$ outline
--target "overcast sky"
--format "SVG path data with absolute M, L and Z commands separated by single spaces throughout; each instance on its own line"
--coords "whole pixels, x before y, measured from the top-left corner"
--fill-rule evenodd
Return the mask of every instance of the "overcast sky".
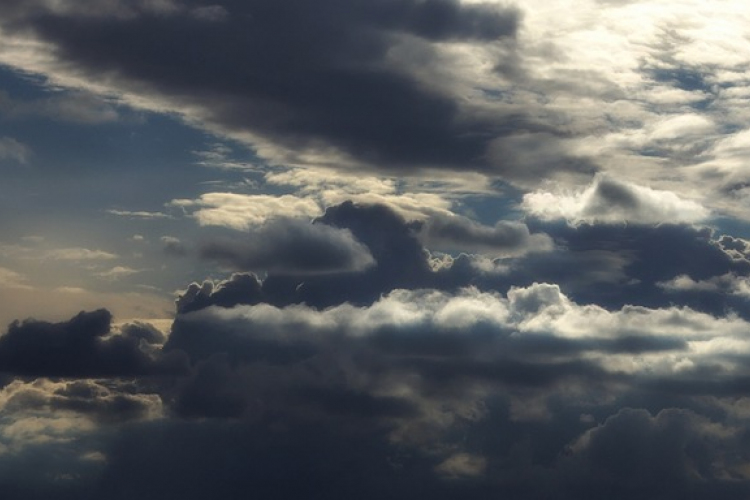
M 328 499 L 745 499 L 750 497 L 750 11 L 742 0 L 67 0 L 4 0 L 0 6 L 0 492 L 7 499 Z

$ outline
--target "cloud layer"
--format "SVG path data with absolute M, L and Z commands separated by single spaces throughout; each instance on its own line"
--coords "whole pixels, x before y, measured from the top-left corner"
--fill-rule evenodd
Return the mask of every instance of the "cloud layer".
M 750 171 L 748 9 L 744 2 L 683 0 L 530 0 L 512 2 L 461 0 L 12 0 L 0 3 L 0 314 L 9 327 L 0 331 L 0 492 L 10 500 L 214 498 L 505 499 L 747 499 L 750 495 L 750 346 L 747 333 L 750 320 Z

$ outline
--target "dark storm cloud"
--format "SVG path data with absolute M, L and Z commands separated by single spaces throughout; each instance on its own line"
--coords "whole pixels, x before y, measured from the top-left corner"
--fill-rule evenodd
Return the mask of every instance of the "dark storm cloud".
M 162 371 L 173 371 L 180 368 L 179 358 L 157 360 L 140 348 L 140 340 L 152 334 L 136 327 L 127 328 L 122 335 L 110 335 L 112 315 L 104 309 L 92 312 L 82 312 L 67 322 L 53 323 L 33 320 L 17 321 L 10 325 L 7 332 L 0 337 L 0 371 L 20 376 L 63 377 L 105 377 L 130 376 Z
M 347 271 L 363 271 L 375 263 L 366 247 L 356 240 L 347 229 L 338 229 L 322 224 L 313 224 L 293 219 L 280 219 L 251 232 L 242 240 L 215 241 L 203 245 L 199 252 L 202 258 L 215 261 L 231 269 L 238 271 L 266 271 L 278 274 L 310 275 L 333 273 Z
M 189 2 L 189 8 L 146 9 L 147 3 L 133 5 L 108 1 L 104 7 L 51 9 L 42 2 L 15 2 L 1 6 L 7 30 L 30 30 L 54 46 L 56 55 L 94 80 L 105 78 L 120 85 L 167 96 L 177 107 L 199 107 L 203 118 L 224 130 L 249 131 L 293 151 L 330 144 L 368 163 L 380 166 L 456 166 L 480 168 L 486 167 L 485 152 L 488 140 L 520 129 L 540 129 L 522 116 L 488 118 L 468 111 L 460 100 L 418 82 L 409 73 L 434 63 L 430 42 L 465 41 L 500 44 L 514 37 L 518 27 L 518 12 L 489 4 L 463 4 L 455 0 L 328 0 L 312 3 L 295 0 L 224 1 L 214 7 L 228 13 L 214 22 L 189 14 L 190 9 L 211 7 L 199 2 Z M 421 55 L 404 63 L 394 63 L 387 54 L 399 44 L 406 44 Z

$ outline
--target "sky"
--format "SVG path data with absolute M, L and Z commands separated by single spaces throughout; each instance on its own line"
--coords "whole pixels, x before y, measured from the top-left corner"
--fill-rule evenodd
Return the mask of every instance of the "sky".
M 393 499 L 747 499 L 750 489 L 750 12 L 741 0 L 47 0 L 5 0 L 0 5 L 0 484 L 4 499 Z

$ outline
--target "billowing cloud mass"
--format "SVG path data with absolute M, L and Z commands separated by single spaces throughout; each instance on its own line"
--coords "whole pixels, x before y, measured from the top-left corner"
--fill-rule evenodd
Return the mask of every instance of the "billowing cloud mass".
M 695 499 L 744 500 L 750 497 L 750 12 L 741 0 L 128 0 L 5 0 L 0 7 L 0 495 L 3 500 L 324 499 L 465 500 Z
M 395 488 L 396 498 L 406 498 L 413 487 L 407 471 L 422 477 L 421 488 L 472 494 L 484 489 L 503 492 L 522 491 L 534 498 L 554 488 L 553 498 L 570 498 L 622 488 L 621 497 L 666 489 L 671 499 L 692 490 L 738 499 L 748 493 L 741 435 L 746 434 L 747 322 L 737 317 L 717 317 L 682 307 L 647 308 L 630 305 L 615 311 L 573 302 L 556 285 L 539 283 L 500 294 L 466 288 L 449 293 L 432 290 L 396 290 L 364 308 L 343 304 L 323 310 L 301 305 L 278 307 L 262 303 L 214 306 L 178 315 L 166 344 L 161 348 L 162 335 L 144 325 L 130 325 L 122 333 L 152 345 L 152 356 L 188 359 L 190 370 L 138 376 L 135 381 L 90 379 L 8 383 L 0 394 L 1 411 L 18 419 L 2 427 L 3 461 L 34 453 L 65 453 L 65 443 L 74 438 L 85 451 L 67 467 L 85 470 L 69 486 L 84 495 L 87 478 L 99 477 L 91 497 L 110 495 L 116 488 L 153 499 L 166 490 L 204 493 L 209 486 L 194 475 L 164 474 L 156 491 L 132 480 L 161 463 L 182 464 L 222 478 L 221 491 L 239 491 L 252 485 L 263 491 L 281 490 L 290 495 L 317 485 L 324 492 L 370 495 Z M 244 460 L 261 451 L 268 459 L 247 464 L 245 474 L 226 474 L 227 460 Z M 85 320 L 108 319 L 102 311 L 59 325 L 61 336 Z M 36 337 L 36 349 L 47 349 L 57 342 L 52 334 Z M 290 466 L 294 472 L 314 471 L 291 485 L 285 478 Z M 23 433 L 23 425 L 43 433 L 38 441 Z M 87 355 L 108 364 L 108 351 L 102 350 Z M 340 478 L 344 471 L 365 481 L 350 483 Z M 125 422 L 130 424 L 109 436 L 100 434 Z M 150 454 L 138 453 L 148 440 L 155 444 Z M 485 439 L 489 428 L 502 433 L 495 440 Z M 18 338 L 16 326 L 2 338 Z M 98 467 L 84 467 L 97 456 Z M 314 467 L 324 459 L 328 468 Z
M 88 313 L 82 312 L 68 322 L 54 323 L 31 320 L 11 324 L 7 332 L 0 339 L 0 372 L 12 375 L 44 377 L 94 377 L 131 376 L 169 368 L 166 364 L 163 368 L 140 344 L 142 339 L 148 342 L 148 337 L 141 335 L 137 328 L 130 328 L 119 334 L 110 335 L 111 314 L 104 309 Z

